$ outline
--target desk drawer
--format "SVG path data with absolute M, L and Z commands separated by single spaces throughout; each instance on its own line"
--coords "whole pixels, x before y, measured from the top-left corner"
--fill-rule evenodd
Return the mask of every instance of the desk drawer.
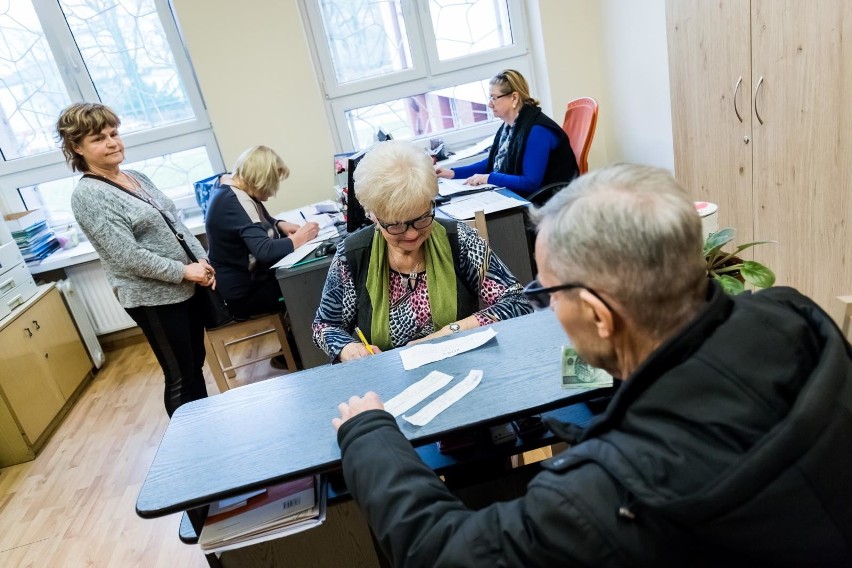
M 25 302 L 37 292 L 37 287 L 25 264 L 21 263 L 18 267 L 0 276 L 0 309 L 0 318 L 7 316 L 13 309 Z
M 22 262 L 22 256 L 14 240 L 13 240 L 0 246 L 0 275 L 4 274 Z M 4 293 L 1 290 L 0 294 Z

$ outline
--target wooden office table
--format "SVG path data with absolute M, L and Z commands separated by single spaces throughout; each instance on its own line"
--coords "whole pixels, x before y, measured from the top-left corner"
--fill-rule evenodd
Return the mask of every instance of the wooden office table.
M 327 355 L 313 344 L 311 327 L 321 300 L 322 292 L 331 258 L 332 257 L 301 266 L 277 269 L 276 274 L 289 316 L 296 346 L 304 368 L 310 368 L 329 363 Z M 530 245 L 526 228 L 526 206 L 488 214 L 486 217 L 491 247 L 522 284 L 526 284 L 534 277 L 530 252 Z M 499 190 L 503 194 L 521 199 L 509 190 Z
M 337 404 L 352 395 L 374 389 L 385 401 L 434 369 L 449 373 L 458 381 L 472 369 L 484 370 L 482 384 L 423 428 L 414 427 L 400 418 L 402 432 L 416 445 L 433 441 L 448 433 L 501 422 L 565 406 L 589 394 L 587 390 L 562 388 L 560 347 L 568 341 L 552 311 L 544 311 L 494 324 L 497 336 L 481 348 L 410 371 L 404 371 L 397 350 L 339 365 L 320 367 L 242 387 L 184 405 L 173 416 L 138 496 L 136 510 L 141 517 L 150 518 L 201 507 L 217 500 L 308 475 L 336 470 L 340 464 L 340 454 L 331 420 L 337 413 Z

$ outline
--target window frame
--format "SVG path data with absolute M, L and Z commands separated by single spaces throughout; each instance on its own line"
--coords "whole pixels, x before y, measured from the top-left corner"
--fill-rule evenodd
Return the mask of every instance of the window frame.
M 526 10 L 521 0 L 506 0 L 512 27 L 513 44 L 506 47 L 493 49 L 444 61 L 439 60 L 428 0 L 400 0 L 411 52 L 412 68 L 378 77 L 338 84 L 330 51 L 323 26 L 322 17 L 317 0 L 299 0 L 304 27 L 326 107 L 336 151 L 342 153 L 356 151 L 345 116 L 346 111 L 490 78 L 508 68 L 517 69 L 526 77 L 535 93 L 534 65 L 528 38 Z M 501 123 L 493 120 L 484 123 L 410 139 L 416 143 L 437 137 L 449 146 L 469 144 L 494 134 Z
M 139 161 L 201 146 L 205 147 L 214 172 L 224 171 L 224 162 L 172 5 L 171 0 L 153 0 L 169 46 L 172 51 L 177 71 L 195 118 L 121 135 L 126 147 L 125 162 Z M 72 101 L 101 101 L 70 28 L 65 21 L 63 12 L 58 0 L 32 0 L 65 87 Z M 26 211 L 19 189 L 80 174 L 71 171 L 57 143 L 57 149 L 35 155 L 11 159 L 0 159 L 0 206 L 4 212 Z M 193 187 L 188 185 L 186 195 L 177 199 L 190 205 L 184 198 L 193 195 Z

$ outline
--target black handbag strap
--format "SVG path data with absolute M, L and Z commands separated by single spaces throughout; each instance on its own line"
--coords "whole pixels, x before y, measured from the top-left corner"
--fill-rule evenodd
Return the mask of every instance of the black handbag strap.
M 108 184 L 149 205 L 159 212 L 170 229 L 186 253 L 192 263 L 196 263 L 199 261 L 186 242 L 183 233 L 176 229 L 163 210 L 159 206 L 144 198 L 140 195 L 131 191 L 117 183 L 105 177 L 93 174 L 87 173 L 82 176 L 82 178 L 94 179 Z

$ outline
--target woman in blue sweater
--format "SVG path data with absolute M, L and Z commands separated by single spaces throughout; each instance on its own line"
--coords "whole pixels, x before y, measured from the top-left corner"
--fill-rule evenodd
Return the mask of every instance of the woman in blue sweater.
M 474 186 L 489 183 L 510 189 L 521 195 L 527 196 L 546 185 L 559 182 L 568 183 L 579 175 L 578 166 L 567 136 L 560 126 L 541 111 L 538 101 L 530 95 L 527 80 L 516 70 L 506 70 L 493 77 L 490 81 L 489 105 L 493 114 L 504 122 L 496 134 L 488 158 L 472 165 L 450 169 L 439 168 L 435 171 L 439 177 L 450 179 L 457 178 L 467 178 L 465 183 Z
M 263 203 L 276 194 L 281 180 L 289 176 L 289 169 L 275 152 L 266 146 L 255 146 L 243 152 L 236 161 L 232 175 L 223 175 L 218 188 L 211 199 L 206 218 L 206 228 L 209 250 L 209 258 L 216 271 L 218 289 L 225 299 L 232 314 L 239 319 L 280 310 L 280 289 L 270 267 L 298 247 L 317 236 L 319 228 L 316 223 L 310 222 L 301 226 L 276 219 L 269 214 Z

